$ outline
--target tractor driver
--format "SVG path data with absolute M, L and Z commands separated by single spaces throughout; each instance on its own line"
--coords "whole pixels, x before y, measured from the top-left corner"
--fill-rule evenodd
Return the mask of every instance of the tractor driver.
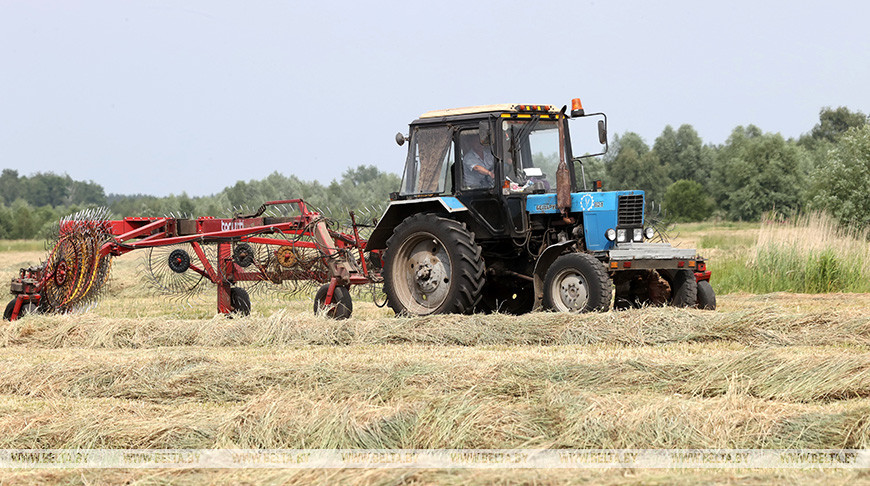
M 489 150 L 485 150 L 479 139 L 477 130 L 470 134 L 463 134 L 461 141 L 463 170 L 464 188 L 467 189 L 488 188 L 492 187 L 494 179 L 494 158 Z

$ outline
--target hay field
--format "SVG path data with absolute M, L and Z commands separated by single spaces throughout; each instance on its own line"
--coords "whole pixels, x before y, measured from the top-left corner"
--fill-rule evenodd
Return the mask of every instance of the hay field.
M 136 253 L 117 259 L 108 297 L 96 308 L 82 314 L 29 317 L 0 327 L 0 448 L 796 448 L 866 448 L 870 440 L 870 294 L 732 294 L 719 296 L 718 312 L 657 308 L 584 315 L 549 314 L 397 318 L 369 303 L 355 301 L 355 318 L 340 323 L 312 316 L 310 299 L 293 301 L 253 296 L 254 315 L 236 320 L 217 316 L 212 292 L 191 306 L 152 296 L 137 279 Z M 324 470 L 177 471 L 137 470 L 5 471 L 0 471 L 1 484 L 61 483 L 66 484 L 340 483 L 359 484 L 549 484 L 576 483 L 621 484 L 767 483 L 851 484 L 870 481 L 864 472 L 745 470 L 664 471 L 660 470 Z M 43 256 L 22 245 L 10 245 L 10 251 L 0 251 L 0 274 L 9 276 Z M 698 241 L 719 233 L 717 229 L 690 227 L 683 233 Z M 736 234 L 753 235 L 753 228 L 735 228 Z

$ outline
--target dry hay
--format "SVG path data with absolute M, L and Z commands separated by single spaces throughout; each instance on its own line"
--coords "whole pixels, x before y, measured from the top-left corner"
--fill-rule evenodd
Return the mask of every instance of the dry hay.
M 311 316 L 310 301 L 254 301 L 254 316 L 232 319 L 214 315 L 213 306 L 178 310 L 154 299 L 129 280 L 123 257 L 110 299 L 89 313 L 28 317 L 0 328 L 0 448 L 261 448 L 756 448 L 862 448 L 870 446 L 870 310 L 870 295 L 834 294 L 815 296 L 788 294 L 722 296 L 718 312 L 665 308 L 653 308 L 585 315 L 534 313 L 526 316 L 490 315 L 396 318 L 370 304 L 355 301 L 355 317 L 343 322 Z M 4 483 L 273 484 L 345 483 L 362 484 L 559 484 L 575 482 L 664 484 L 801 482 L 811 484 L 850 484 L 868 480 L 864 472 L 774 471 L 476 471 L 418 470 L 184 471 L 4 471 L 0 477 Z

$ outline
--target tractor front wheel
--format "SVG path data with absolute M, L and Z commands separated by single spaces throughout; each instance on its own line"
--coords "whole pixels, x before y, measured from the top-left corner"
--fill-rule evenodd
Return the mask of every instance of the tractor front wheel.
M 388 241 L 383 260 L 384 288 L 389 305 L 397 314 L 422 315 L 472 312 L 480 298 L 485 279 L 481 249 L 475 242 L 474 236 L 463 223 L 432 214 L 418 214 L 408 218 L 396 227 L 393 234 Z
M 612 285 L 602 263 L 591 255 L 584 253 L 570 253 L 557 258 L 546 272 L 544 283 L 544 304 L 547 309 L 562 312 L 574 312 L 607 311 L 610 306 L 612 294 Z

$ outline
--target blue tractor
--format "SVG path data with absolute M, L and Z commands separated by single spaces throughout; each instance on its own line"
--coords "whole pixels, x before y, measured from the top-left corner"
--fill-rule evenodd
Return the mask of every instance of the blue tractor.
M 675 248 L 664 242 L 653 242 L 657 232 L 645 223 L 645 196 L 643 190 L 602 191 L 600 180 L 587 185 L 582 159 L 607 152 L 607 119 L 603 113 L 585 114 L 579 99 L 572 100 L 572 110 L 546 105 L 507 104 L 432 111 L 411 122 L 409 135 L 397 134 L 396 142 L 409 147 L 400 191 L 391 194 L 389 206 L 377 224 L 365 247 L 379 258 L 388 304 L 397 314 L 414 315 L 483 312 L 525 313 L 540 308 L 557 311 L 584 312 L 652 305 L 668 305 L 715 309 L 715 299 L 705 262 L 694 249 Z M 596 135 L 595 150 L 576 156 L 569 129 L 577 130 L 580 123 L 595 123 L 583 133 Z

